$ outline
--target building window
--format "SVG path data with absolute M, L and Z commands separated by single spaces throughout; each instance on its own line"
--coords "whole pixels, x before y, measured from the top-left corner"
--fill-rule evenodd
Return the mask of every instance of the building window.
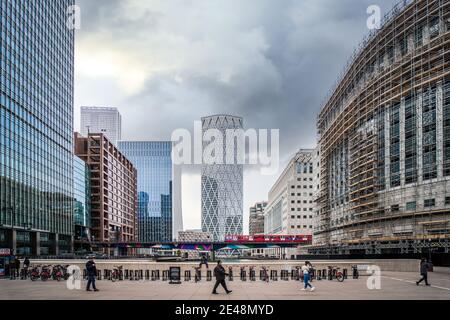
M 399 210 L 399 205 L 398 204 L 396 205 L 392 205 L 391 208 L 391 212 L 398 212 Z
M 416 202 L 409 202 L 407 203 L 406 204 L 406 210 L 409 211 L 415 211 L 416 209 Z
M 435 199 L 426 199 L 424 202 L 424 206 L 425 208 L 434 207 L 435 205 Z
M 446 197 L 445 199 L 445 203 L 446 205 L 450 205 L 450 197 Z

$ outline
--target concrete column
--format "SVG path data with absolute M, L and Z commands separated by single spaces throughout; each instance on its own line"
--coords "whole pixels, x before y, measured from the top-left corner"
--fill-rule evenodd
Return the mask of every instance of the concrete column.
M 402 98 L 401 100 L 399 113 L 400 119 L 400 172 L 400 176 L 401 186 L 404 187 L 405 185 L 405 98 Z
M 444 155 L 443 122 L 443 90 L 442 83 L 438 83 L 436 89 L 436 149 L 437 171 L 437 176 L 438 180 L 443 179 L 443 163 Z
M 11 248 L 12 252 L 14 255 L 17 254 L 17 231 L 15 230 L 11 230 Z
M 423 103 L 423 99 L 422 90 L 417 90 L 416 110 L 417 140 L 417 180 L 418 184 L 422 184 L 423 180 L 423 146 L 422 148 L 423 142 L 423 127 L 422 123 L 423 113 L 422 109 Z
M 40 232 L 36 232 L 34 235 L 33 242 L 33 251 L 36 256 L 40 256 L 41 252 L 40 251 Z
M 384 121 L 385 127 L 384 126 L 385 136 L 385 178 L 386 190 L 390 190 L 390 113 L 389 108 L 385 108 L 385 117 Z
M 59 255 L 59 234 L 55 234 L 53 246 L 54 255 Z
M 74 235 L 72 235 L 70 241 L 71 241 L 70 244 L 70 252 L 73 253 L 75 252 L 75 246 L 74 241 L 75 243 L 75 239 Z

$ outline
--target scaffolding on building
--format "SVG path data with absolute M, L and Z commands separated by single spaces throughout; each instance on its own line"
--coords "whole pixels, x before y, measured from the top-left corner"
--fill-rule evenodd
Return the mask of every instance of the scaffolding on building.
M 318 217 L 315 235 L 315 245 L 311 252 L 324 253 L 333 250 L 340 253 L 347 253 L 351 250 L 363 250 L 367 253 L 380 253 L 386 251 L 405 253 L 417 252 L 435 242 L 447 252 L 450 241 L 450 199 L 445 178 L 450 176 L 450 100 L 450 27 L 450 2 L 443 0 L 419 0 L 415 1 L 403 1 L 386 16 L 384 25 L 379 31 L 370 35 L 351 59 L 346 71 L 329 97 L 318 118 L 321 151 L 320 192 L 318 199 Z M 427 192 L 425 181 L 433 181 L 436 185 L 433 197 L 446 200 L 441 206 L 433 205 L 422 208 L 406 208 L 406 199 L 413 197 L 423 200 Z

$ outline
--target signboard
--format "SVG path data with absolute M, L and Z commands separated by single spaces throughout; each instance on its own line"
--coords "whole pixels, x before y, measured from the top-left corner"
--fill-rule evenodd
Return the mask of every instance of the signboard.
M 11 252 L 10 253 L 10 249 L 6 248 L 0 248 L 0 256 L 9 256 Z
M 181 268 L 179 267 L 170 267 L 169 272 L 170 284 L 181 284 Z

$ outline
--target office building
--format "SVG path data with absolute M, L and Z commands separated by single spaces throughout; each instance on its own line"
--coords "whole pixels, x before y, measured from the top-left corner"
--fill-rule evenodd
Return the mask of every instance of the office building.
M 181 174 L 180 170 L 175 170 L 171 157 L 172 149 L 172 142 L 168 141 L 119 141 L 119 148 L 124 155 L 133 163 L 138 173 L 138 216 L 139 234 L 138 239 L 142 242 L 171 242 L 174 238 L 174 228 L 177 235 L 182 228 L 181 203 Z M 173 207 L 175 203 L 178 207 Z
M 265 234 L 264 233 L 264 211 L 268 203 L 266 202 L 259 202 L 254 205 L 254 206 L 250 208 L 249 223 L 249 235 Z
M 137 172 L 130 160 L 126 158 L 124 154 L 119 151 L 115 145 L 110 142 L 104 134 L 96 134 L 92 133 L 85 137 L 81 136 L 79 133 L 75 133 L 75 154 L 89 165 L 91 181 L 91 240 L 94 242 L 130 242 L 136 240 L 137 228 Z
M 16 254 L 58 254 L 72 251 L 73 221 L 73 158 L 72 153 L 74 83 L 74 31 L 66 26 L 66 12 L 68 7 L 74 4 L 74 0 L 62 0 L 58 1 L 0 1 L 0 192 L 0 247 L 11 248 Z
M 217 164 L 203 164 L 201 171 L 201 192 L 202 230 L 211 234 L 214 241 L 223 241 L 226 235 L 240 235 L 243 231 L 243 165 L 236 162 L 233 164 L 226 164 L 225 158 L 228 153 L 232 153 L 237 154 L 237 146 L 228 149 L 226 143 L 223 143 L 223 152 L 224 158 Z M 225 138 L 226 134 L 226 130 L 237 130 L 243 128 L 243 118 L 227 115 L 216 115 L 202 118 L 202 129 L 204 133 L 210 129 L 217 129 Z M 223 141 L 227 140 L 223 137 Z M 203 147 L 205 149 L 205 141 Z
M 76 156 L 74 156 L 74 188 L 73 186 L 74 194 L 74 201 L 73 205 L 74 211 L 74 221 L 75 227 L 74 232 L 75 240 L 85 240 L 90 241 L 91 213 L 91 188 L 90 181 L 91 177 L 89 167 L 83 160 Z M 75 251 L 81 247 L 75 247 Z
M 313 231 L 314 215 L 315 206 L 314 199 L 315 190 L 317 183 L 315 180 L 313 159 L 316 150 L 308 149 L 302 149 L 292 158 L 283 172 L 269 192 L 269 200 L 267 206 L 264 211 L 264 233 L 268 235 L 274 235 L 278 234 L 285 235 L 312 235 Z
M 90 133 L 101 133 L 105 135 L 112 144 L 117 145 L 117 142 L 121 140 L 121 115 L 117 109 L 112 107 L 81 107 L 81 118 L 80 131 L 83 136 L 87 136 L 89 132 Z
M 431 246 L 443 251 L 448 250 L 450 235 L 450 79 L 449 73 L 450 51 L 448 44 L 450 2 L 437 0 L 403 1 L 390 13 L 381 29 L 367 38 L 352 58 L 345 72 L 322 109 L 318 118 L 321 154 L 321 175 L 319 205 L 320 223 L 315 233 L 317 247 L 311 253 L 361 253 L 372 254 L 395 253 L 419 253 Z

